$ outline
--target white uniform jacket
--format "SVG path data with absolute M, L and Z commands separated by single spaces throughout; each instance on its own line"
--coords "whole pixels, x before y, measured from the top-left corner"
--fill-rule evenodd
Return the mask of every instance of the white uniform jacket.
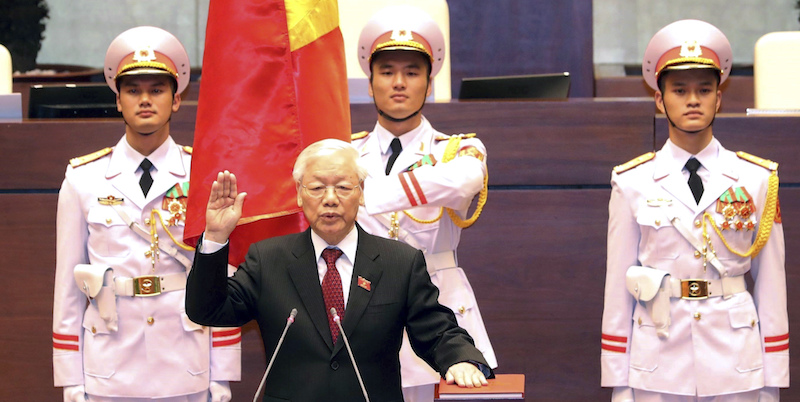
M 436 218 L 442 207 L 452 208 L 464 219 L 472 199 L 481 189 L 487 172 L 485 145 L 472 135 L 461 139 L 459 156 L 446 163 L 442 163 L 449 136 L 435 130 L 423 116 L 421 125 L 399 137 L 403 150 L 395 162 L 389 176 L 385 174 L 386 161 L 391 153 L 390 142 L 395 137 L 378 123 L 368 135 L 354 135 L 353 144 L 360 153 L 360 163 L 368 169 L 364 192 L 365 205 L 359 209 L 358 222 L 369 233 L 388 238 L 392 212 L 398 212 L 399 240 L 423 251 L 432 281 L 440 290 L 439 302 L 453 310 L 461 327 L 467 330 L 491 367 L 497 367 L 496 358 L 484 326 L 471 285 L 462 269 L 458 267 L 456 252 L 461 232 L 445 211 L 440 220 L 433 223 L 418 223 L 404 214 L 404 210 L 418 219 L 429 220 Z M 401 374 L 404 387 L 438 382 L 440 376 L 415 355 L 405 341 L 401 352 Z M 420 166 L 408 171 L 409 167 L 424 159 Z
M 721 283 L 719 271 L 709 263 L 704 271 L 703 257 L 676 228 L 681 224 L 696 239 L 702 240 L 703 213 L 709 212 L 732 248 L 744 254 L 753 244 L 764 208 L 770 170 L 758 164 L 742 159 L 714 140 L 696 156 L 703 166 L 698 172 L 704 183 L 704 191 L 698 206 L 687 183 L 689 173 L 681 170 L 691 155 L 668 141 L 653 159 L 623 172 L 612 174 L 609 212 L 607 270 L 602 328 L 601 366 L 602 372 L 601 385 L 605 387 L 629 386 L 633 388 L 669 394 L 708 396 L 743 392 L 764 387 L 789 387 L 788 316 L 787 318 L 784 242 L 783 229 L 777 214 L 768 242 L 755 258 L 737 256 L 727 248 L 708 222 L 707 230 L 718 259 L 730 278 L 736 279 L 749 271 L 754 281 L 754 288 L 728 297 L 710 297 L 706 299 L 684 299 L 679 296 L 667 299 L 671 321 L 668 338 L 660 339 L 644 303 L 636 300 L 626 288 L 626 272 L 630 266 L 644 266 L 668 272 L 672 280 L 701 279 Z M 718 209 L 733 199 L 752 202 L 753 212 L 725 217 Z
M 146 253 L 152 243 L 137 235 L 110 204 L 114 204 L 149 233 L 151 210 L 159 210 L 166 222 L 174 215 L 163 208 L 168 195 L 185 197 L 188 187 L 191 155 L 170 138 L 147 158 L 155 165 L 151 173 L 154 180 L 147 197 L 143 196 L 136 170 L 144 157 L 129 146 L 124 136 L 112 151 L 95 160 L 75 167 L 69 166 L 59 194 L 57 217 L 57 254 L 54 299 L 53 344 L 54 383 L 58 387 L 84 384 L 87 394 L 110 397 L 162 398 L 201 392 L 208 389 L 210 381 L 240 380 L 241 329 L 212 329 L 192 323 L 185 314 L 183 289 L 146 297 L 121 295 L 123 279 L 151 275 L 170 275 L 179 279 L 189 270 L 179 261 L 162 251 L 154 267 Z M 87 304 L 87 297 L 76 284 L 74 273 L 77 264 L 93 264 L 113 268 L 118 330 L 113 330 L 100 315 L 96 300 Z M 184 219 L 175 219 L 176 225 L 168 228 L 176 239 L 183 240 Z M 159 244 L 178 248 L 158 223 Z M 177 249 L 190 263 L 194 252 Z

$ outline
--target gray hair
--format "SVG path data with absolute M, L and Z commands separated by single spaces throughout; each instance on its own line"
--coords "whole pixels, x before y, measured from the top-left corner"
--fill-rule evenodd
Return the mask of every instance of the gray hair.
M 366 178 L 367 174 L 367 170 L 359 161 L 359 153 L 350 143 L 337 139 L 329 138 L 315 142 L 308 146 L 299 154 L 293 168 L 292 176 L 295 182 L 301 182 L 310 159 L 330 154 L 337 151 L 344 150 L 348 157 L 352 158 L 356 165 L 358 178 L 360 182 Z

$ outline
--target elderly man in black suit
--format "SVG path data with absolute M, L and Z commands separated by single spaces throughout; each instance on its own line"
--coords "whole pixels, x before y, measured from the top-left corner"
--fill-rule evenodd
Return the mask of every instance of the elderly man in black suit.
M 309 146 L 298 156 L 293 173 L 297 191 L 297 200 L 311 227 L 305 232 L 263 240 L 252 245 L 244 262 L 232 278 L 226 278 L 227 240 L 239 219 L 246 193 L 238 191 L 235 176 L 227 171 L 220 173 L 212 186 L 206 217 L 206 228 L 187 283 L 186 310 L 191 319 L 204 325 L 241 326 L 253 319 L 258 321 L 266 353 L 271 355 L 275 349 L 290 311 L 295 308 L 299 311 L 294 326 L 290 328 L 267 379 L 264 400 L 322 401 L 351 401 L 363 398 L 356 373 L 343 342 L 343 335 L 348 338 L 369 399 L 384 401 L 402 401 L 398 353 L 405 327 L 415 352 L 449 381 L 465 387 L 481 387 L 492 372 L 464 329 L 458 327 L 452 311 L 437 302 L 438 290 L 430 281 L 422 252 L 402 243 L 366 234 L 355 222 L 359 205 L 363 204 L 362 182 L 367 172 L 357 164 L 358 153 L 349 143 L 326 138 Z M 329 311 L 337 306 L 345 334 L 341 334 Z

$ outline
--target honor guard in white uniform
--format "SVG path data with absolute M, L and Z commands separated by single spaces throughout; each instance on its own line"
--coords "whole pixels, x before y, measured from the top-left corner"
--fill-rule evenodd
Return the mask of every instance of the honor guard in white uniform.
M 229 382 L 240 380 L 241 329 L 214 329 L 198 325 L 188 320 L 184 307 L 186 277 L 193 258 L 193 250 L 182 243 L 192 148 L 177 145 L 169 135 L 169 119 L 180 107 L 180 93 L 188 86 L 190 70 L 188 55 L 177 38 L 162 29 L 151 27 L 137 27 L 121 33 L 108 48 L 104 68 L 107 83 L 117 95 L 117 106 L 125 122 L 125 133 L 115 146 L 70 161 L 58 198 L 57 223 L 57 251 L 53 322 L 53 361 L 55 386 L 64 388 L 64 401 L 146 401 L 231 401 Z
M 784 237 L 778 198 L 777 163 L 744 153 L 726 150 L 712 134 L 712 124 L 721 102 L 720 84 L 729 76 L 732 62 L 731 46 L 723 33 L 710 24 L 696 20 L 682 20 L 666 26 L 653 37 L 644 53 L 643 74 L 646 81 L 655 91 L 655 104 L 669 122 L 669 139 L 660 151 L 646 154 L 613 169 L 609 210 L 607 269 L 601 343 L 602 387 L 614 387 L 612 401 L 778 401 L 780 388 L 789 386 L 789 331 L 786 300 Z M 754 287 L 747 290 L 745 273 L 753 275 Z
M 453 310 L 460 326 L 467 330 L 492 368 L 497 367 L 496 358 L 483 323 L 472 288 L 463 270 L 459 267 L 456 252 L 462 229 L 472 225 L 486 201 L 487 181 L 486 148 L 474 134 L 446 135 L 435 130 L 420 113 L 426 98 L 431 92 L 431 80 L 441 68 L 445 53 L 443 36 L 435 21 L 422 10 L 409 6 L 390 6 L 376 13 L 365 26 L 360 34 L 358 50 L 361 67 L 370 78 L 369 93 L 373 98 L 378 114 L 378 120 L 373 131 L 354 134 L 351 140 L 360 153 L 360 163 L 368 169 L 368 176 L 364 183 L 365 205 L 359 209 L 358 222 L 369 233 L 399 240 L 423 251 L 431 280 L 440 290 L 439 302 Z M 400 353 L 403 393 L 406 401 L 432 401 L 435 384 L 441 377 L 413 353 L 405 337 Z M 471 202 L 477 195 L 479 199 L 477 209 L 471 218 L 466 216 Z

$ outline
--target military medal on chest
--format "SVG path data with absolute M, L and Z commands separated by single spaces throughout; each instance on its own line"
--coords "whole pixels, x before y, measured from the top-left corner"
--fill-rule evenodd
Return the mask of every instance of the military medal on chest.
M 170 214 L 170 218 L 166 221 L 168 226 L 175 226 L 180 221 L 185 221 L 188 198 L 189 182 L 185 182 L 183 183 L 177 184 L 168 191 L 162 200 L 162 209 L 166 211 Z
M 744 187 L 731 187 L 720 196 L 716 203 L 716 212 L 722 215 L 724 220 L 718 224 L 721 230 L 750 231 L 754 230 L 756 223 L 754 219 L 756 208 L 752 198 Z
M 151 262 L 153 272 L 155 272 L 155 266 L 160 254 L 159 236 L 157 230 L 157 224 L 160 222 L 163 229 L 173 242 L 181 248 L 188 251 L 193 251 L 194 249 L 175 238 L 169 229 L 170 226 L 177 226 L 179 221 L 185 221 L 189 187 L 189 183 L 185 182 L 174 185 L 170 190 L 166 192 L 162 200 L 162 210 L 169 214 L 169 218 L 165 221 L 161 211 L 155 208 L 151 209 L 151 215 L 149 219 L 145 220 L 145 224 L 149 226 L 150 240 L 151 242 L 149 250 L 145 251 L 145 256 L 149 258 Z

